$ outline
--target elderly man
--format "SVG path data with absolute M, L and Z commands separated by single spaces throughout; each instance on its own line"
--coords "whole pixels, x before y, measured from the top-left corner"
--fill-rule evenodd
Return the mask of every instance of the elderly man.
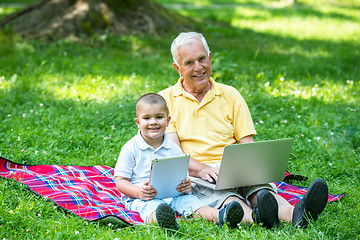
M 216 181 L 223 150 L 226 145 L 238 143 L 246 143 L 255 141 L 253 137 L 256 133 L 248 107 L 245 101 L 238 91 L 233 87 L 215 82 L 211 77 L 211 60 L 212 56 L 207 43 L 202 34 L 193 32 L 179 34 L 172 44 L 171 51 L 174 61 L 173 65 L 181 77 L 176 84 L 160 92 L 167 102 L 171 117 L 171 122 L 167 130 L 168 136 L 181 147 L 184 153 L 191 155 L 189 170 L 190 176 L 199 177 L 210 182 Z M 278 194 L 274 184 L 268 184 L 225 190 L 214 190 L 193 184 L 193 193 L 210 207 L 222 208 L 232 201 L 239 201 L 244 211 L 244 217 L 242 221 L 250 224 L 254 221 L 270 228 L 279 224 L 279 219 L 290 222 L 295 226 L 306 227 L 310 219 L 316 220 L 325 207 L 327 202 L 328 192 L 326 183 L 321 179 L 316 179 L 310 186 L 302 201 L 293 206 Z

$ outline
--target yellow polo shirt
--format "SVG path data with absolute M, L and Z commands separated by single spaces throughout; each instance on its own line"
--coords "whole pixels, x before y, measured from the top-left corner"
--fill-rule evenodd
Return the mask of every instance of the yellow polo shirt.
M 236 143 L 242 138 L 251 135 L 255 135 L 256 133 L 248 107 L 245 101 L 238 91 L 233 87 L 215 82 L 211 77 L 210 79 L 212 89 L 208 92 L 200 103 L 194 96 L 184 90 L 181 83 L 184 79 L 181 77 L 175 85 L 159 92 L 166 100 L 169 108 L 171 119 L 170 125 L 167 129 L 167 133 L 177 132 L 183 150 L 186 154 L 190 154 L 193 158 L 204 163 L 212 163 L 221 161 L 224 146 Z

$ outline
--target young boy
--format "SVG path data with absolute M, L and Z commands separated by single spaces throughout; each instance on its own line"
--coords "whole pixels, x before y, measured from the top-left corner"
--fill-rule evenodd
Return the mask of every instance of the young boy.
M 201 217 L 209 221 L 214 221 L 221 226 L 226 223 L 232 228 L 236 228 L 237 224 L 240 223 L 243 217 L 243 210 L 241 206 L 238 202 L 231 202 L 224 208 L 220 210 L 206 206 L 193 195 L 189 194 L 191 190 L 191 182 L 189 178 L 184 179 L 178 186 L 177 191 L 185 193 L 177 197 L 162 199 L 154 199 L 158 191 L 149 184 L 149 178 L 152 159 L 156 158 L 183 155 L 183 153 L 179 146 L 168 138 L 165 131 L 170 121 L 169 111 L 166 102 L 163 97 L 155 93 L 150 93 L 144 95 L 138 99 L 136 106 L 136 115 L 135 122 L 139 129 L 138 134 L 128 141 L 122 148 L 115 168 L 114 175 L 117 188 L 124 195 L 125 206 L 129 209 L 140 213 L 141 218 L 148 223 L 155 221 L 162 227 L 178 229 L 179 225 L 177 224 L 175 210 L 183 215 L 188 216 Z

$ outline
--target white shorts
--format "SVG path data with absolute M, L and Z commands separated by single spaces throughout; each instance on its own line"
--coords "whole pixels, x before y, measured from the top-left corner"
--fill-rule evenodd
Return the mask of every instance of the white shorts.
M 148 219 L 152 212 L 156 210 L 157 206 L 164 202 L 170 205 L 173 209 L 179 213 L 184 216 L 188 216 L 193 214 L 197 210 L 202 207 L 206 205 L 200 201 L 192 194 L 188 194 L 172 198 L 160 199 L 144 200 L 132 198 L 127 198 L 125 202 L 125 207 L 130 210 L 135 211 L 139 213 L 144 222 L 148 222 Z

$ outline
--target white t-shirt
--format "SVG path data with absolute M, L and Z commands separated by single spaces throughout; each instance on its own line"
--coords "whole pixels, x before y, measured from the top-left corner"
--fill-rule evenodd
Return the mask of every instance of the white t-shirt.
M 129 178 L 131 183 L 141 186 L 144 182 L 149 180 L 151 165 L 152 160 L 156 158 L 169 157 L 174 156 L 183 155 L 183 153 L 179 146 L 167 137 L 166 133 L 164 133 L 164 138 L 163 142 L 159 148 L 155 149 L 148 145 L 141 135 L 139 130 L 137 135 L 130 139 L 122 148 L 114 170 L 114 177 L 119 176 Z

